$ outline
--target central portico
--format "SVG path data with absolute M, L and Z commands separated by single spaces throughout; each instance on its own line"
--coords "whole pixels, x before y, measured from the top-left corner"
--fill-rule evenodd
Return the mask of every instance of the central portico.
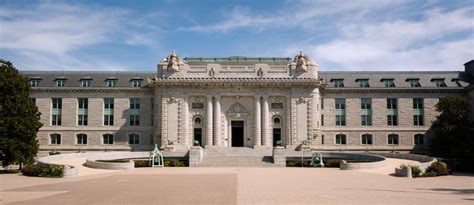
M 315 143 L 320 137 L 319 108 L 320 96 L 319 89 L 321 85 L 317 75 L 318 67 L 314 62 L 301 52 L 293 58 L 272 58 L 242 57 L 208 58 L 180 58 L 174 51 L 157 65 L 157 76 L 149 82 L 154 90 L 155 118 L 155 141 L 160 143 L 163 149 L 171 143 L 178 150 L 188 150 L 196 139 L 202 147 L 270 147 L 280 144 L 287 147 L 293 147 L 299 144 L 305 139 Z

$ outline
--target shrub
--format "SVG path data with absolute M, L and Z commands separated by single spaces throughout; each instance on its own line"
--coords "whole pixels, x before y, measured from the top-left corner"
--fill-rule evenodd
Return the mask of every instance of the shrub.
M 286 167 L 302 167 L 302 165 L 301 160 L 288 160 L 290 161 L 286 161 Z M 310 161 L 308 160 L 304 160 L 303 163 L 303 167 L 309 167 L 310 165 Z
M 419 167 L 414 165 L 410 165 L 411 169 L 412 176 L 413 178 L 420 177 L 422 173 L 422 171 Z
M 120 159 L 116 159 L 112 160 L 97 160 L 97 162 L 113 163 L 128 163 L 129 161 L 130 160 Z
M 342 160 L 335 159 L 331 159 L 325 160 L 323 159 L 324 166 L 327 167 L 335 167 L 339 168 L 340 166 L 340 161 Z
M 448 175 L 449 173 L 449 171 L 446 164 L 442 162 L 433 162 L 426 170 L 427 174 L 428 172 L 432 172 L 436 173 L 436 176 Z
M 436 172 L 429 171 L 431 172 L 426 172 L 421 176 L 424 177 L 436 177 L 436 175 L 437 177 Z
M 167 167 L 186 167 L 187 165 L 185 161 L 183 160 L 164 160 L 164 166 Z
M 22 174 L 26 176 L 30 176 L 47 177 L 62 177 L 64 166 L 60 165 L 41 165 L 35 164 L 33 165 L 26 165 L 21 171 Z
M 150 167 L 150 161 L 148 160 L 134 160 L 134 167 Z

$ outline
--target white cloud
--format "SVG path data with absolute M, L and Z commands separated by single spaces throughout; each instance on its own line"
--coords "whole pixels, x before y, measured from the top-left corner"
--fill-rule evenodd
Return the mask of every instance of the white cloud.
M 378 24 L 350 25 L 344 28 L 342 37 L 334 39 L 321 45 L 312 46 L 311 53 L 320 63 L 324 69 L 380 70 L 384 69 L 399 70 L 462 70 L 462 63 L 466 62 L 474 57 L 474 43 L 472 27 L 474 7 L 442 12 L 438 10 L 428 11 L 420 21 L 398 20 Z M 472 32 L 466 37 L 452 37 L 458 35 L 462 35 L 462 32 Z M 331 65 L 332 67 L 324 68 L 324 65 Z

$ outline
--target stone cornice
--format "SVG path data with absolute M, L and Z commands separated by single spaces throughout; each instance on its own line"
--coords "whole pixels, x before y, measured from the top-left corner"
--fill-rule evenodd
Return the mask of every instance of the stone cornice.
M 161 87 L 177 86 L 190 87 L 230 87 L 234 86 L 253 87 L 293 87 L 297 86 L 302 87 L 320 87 L 322 82 L 318 81 L 320 80 L 307 78 L 308 79 L 286 78 L 277 79 L 271 78 L 220 78 L 186 79 L 181 79 L 177 78 L 171 79 L 159 79 L 153 82 L 152 86 Z
M 151 89 L 148 87 L 138 87 L 140 88 L 132 87 L 33 87 L 30 89 L 34 92 L 151 92 Z
M 322 92 L 329 93 L 424 93 L 428 92 L 433 93 L 463 93 L 465 92 L 465 88 L 461 87 L 416 87 L 418 88 L 410 87 L 405 87 L 387 88 L 383 87 L 385 88 L 326 88 L 322 90 Z

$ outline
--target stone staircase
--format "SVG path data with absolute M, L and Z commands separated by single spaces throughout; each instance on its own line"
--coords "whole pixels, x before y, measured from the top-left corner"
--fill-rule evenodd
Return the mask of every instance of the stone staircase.
M 272 154 L 272 148 L 256 148 L 256 149 L 244 147 L 234 147 L 230 148 L 226 147 L 209 147 L 204 150 L 204 155 L 199 167 L 276 167 L 273 163 Z

